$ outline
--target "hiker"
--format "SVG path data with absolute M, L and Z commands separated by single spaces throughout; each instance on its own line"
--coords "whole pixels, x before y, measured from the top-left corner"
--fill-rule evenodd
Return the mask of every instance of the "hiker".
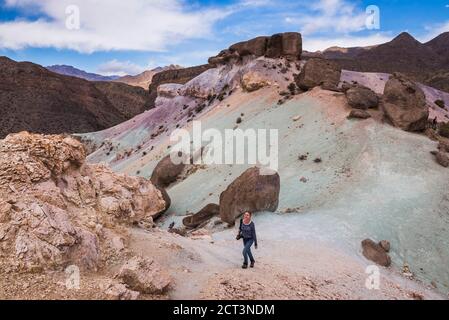
M 242 266 L 243 270 L 248 268 L 248 258 L 251 263 L 249 267 L 254 268 L 255 261 L 251 251 L 251 247 L 254 243 L 257 250 L 258 246 L 256 234 L 255 225 L 253 221 L 251 221 L 252 216 L 251 212 L 248 211 L 244 213 L 243 217 L 240 221 L 239 233 L 236 240 L 243 239 L 244 248 L 243 251 L 244 262 Z

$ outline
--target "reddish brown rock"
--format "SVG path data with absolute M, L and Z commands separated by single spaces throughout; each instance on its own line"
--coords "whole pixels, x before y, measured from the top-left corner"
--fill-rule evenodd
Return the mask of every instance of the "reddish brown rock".
M 393 125 L 407 131 L 422 131 L 426 129 L 429 115 L 429 110 L 426 101 L 425 95 L 422 89 L 402 74 L 396 73 L 387 81 L 384 92 L 383 105 L 386 117 L 391 121 Z
M 297 86 L 303 90 L 308 90 L 317 86 L 324 86 L 327 88 L 337 88 L 340 81 L 341 75 L 341 67 L 333 61 L 317 58 L 312 58 L 307 61 L 297 79 Z
M 183 171 L 186 165 L 183 163 L 174 163 L 172 160 L 170 155 L 165 156 L 157 165 L 153 171 L 151 178 L 151 182 L 158 187 L 165 188 L 169 187 L 172 183 L 176 181 Z
M 346 91 L 346 95 L 349 105 L 354 108 L 359 109 L 363 109 L 374 108 L 378 107 L 379 103 L 379 99 L 376 93 L 370 89 L 366 87 L 358 85 L 359 86 L 354 86 L 347 90 Z
M 221 220 L 229 224 L 235 224 L 235 219 L 246 211 L 256 212 L 261 211 L 270 211 L 274 212 L 277 208 L 279 203 L 280 183 L 280 178 L 278 172 L 272 172 L 266 175 L 261 174 L 261 168 L 254 167 L 249 169 L 228 186 L 228 187 L 220 196 L 220 214 Z
M 366 119 L 371 118 L 371 116 L 367 111 L 359 109 L 353 109 L 355 110 L 351 110 L 350 114 L 348 115 L 348 119 Z
M 437 152 L 436 155 L 436 161 L 442 166 L 447 168 L 448 166 L 449 168 L 449 157 L 447 153 L 441 152 Z
M 379 244 L 376 243 L 370 239 L 366 239 L 362 241 L 362 243 L 363 255 L 369 260 L 370 260 L 381 266 L 388 267 L 391 265 L 391 259 L 388 254 L 386 250 Z

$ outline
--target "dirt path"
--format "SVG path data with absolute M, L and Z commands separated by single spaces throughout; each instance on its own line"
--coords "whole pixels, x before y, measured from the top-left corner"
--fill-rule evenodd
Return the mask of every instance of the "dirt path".
M 157 259 L 160 263 L 168 268 L 174 279 L 174 283 L 170 294 L 170 299 L 414 299 L 418 298 L 431 299 L 439 299 L 443 297 L 413 281 L 408 280 L 390 270 L 380 268 L 380 290 L 368 290 L 364 284 L 368 276 L 365 271 L 369 263 L 362 260 L 316 242 L 297 240 L 283 240 L 266 238 L 260 241 L 260 249 L 254 252 L 257 262 L 255 269 L 241 270 L 241 243 L 233 240 L 234 230 L 226 230 L 200 240 L 195 240 L 167 233 L 163 231 L 147 232 L 137 229 L 132 229 L 131 247 L 136 253 Z

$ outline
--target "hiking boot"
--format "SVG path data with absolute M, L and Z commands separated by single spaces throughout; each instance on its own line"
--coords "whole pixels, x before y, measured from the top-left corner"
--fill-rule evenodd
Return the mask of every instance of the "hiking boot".
M 254 260 L 252 263 L 251 261 L 250 267 L 253 268 L 254 268 L 255 262 Z
M 247 269 L 248 267 L 248 265 L 247 264 L 243 264 L 242 267 L 242 269 Z

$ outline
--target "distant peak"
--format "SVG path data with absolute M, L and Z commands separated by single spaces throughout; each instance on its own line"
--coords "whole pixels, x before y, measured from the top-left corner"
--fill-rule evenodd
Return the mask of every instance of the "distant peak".
M 412 35 L 407 32 L 402 32 L 402 33 L 397 36 L 397 37 L 392 40 L 392 42 L 418 42 Z

